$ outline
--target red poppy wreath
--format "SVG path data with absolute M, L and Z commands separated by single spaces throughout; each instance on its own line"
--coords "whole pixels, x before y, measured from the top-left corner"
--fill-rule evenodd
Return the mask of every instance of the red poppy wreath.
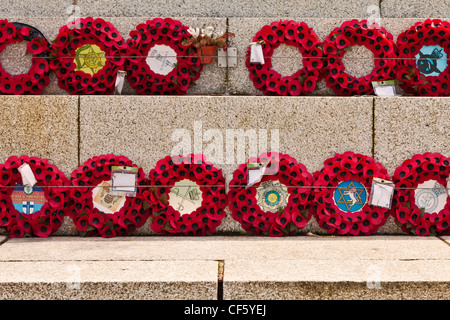
M 324 68 L 324 77 L 328 86 L 337 94 L 346 96 L 353 95 L 367 95 L 373 93 L 372 81 L 382 81 L 391 79 L 395 79 L 395 43 L 393 40 L 393 36 L 384 29 L 376 24 L 369 25 L 367 20 L 353 20 L 344 22 L 340 27 L 334 29 L 326 38 L 323 44 L 323 51 L 326 56 Z M 374 67 L 371 73 L 357 78 L 345 72 L 346 68 L 342 60 L 346 52 L 355 45 L 363 46 L 370 50 L 374 56 Z
M 153 219 L 151 225 L 152 231 L 168 235 L 205 235 L 209 233 L 214 233 L 226 214 L 225 180 L 221 170 L 214 167 L 212 163 L 207 162 L 204 155 L 195 155 L 191 154 L 187 156 L 168 156 L 158 161 L 155 168 L 150 171 L 149 178 L 151 189 L 144 191 L 145 200 L 150 203 L 153 213 Z
M 109 154 L 94 157 L 88 160 L 77 169 L 72 172 L 71 179 L 72 187 L 70 193 L 71 199 L 69 203 L 68 214 L 72 218 L 77 229 L 83 236 L 99 236 L 106 237 L 125 236 L 144 225 L 150 213 L 143 207 L 143 190 L 142 186 L 146 184 L 145 175 L 142 168 L 138 168 L 138 172 L 136 181 L 137 185 L 137 189 L 136 196 L 132 197 L 122 194 L 117 194 L 112 192 L 112 166 L 137 167 L 126 157 Z
M 322 169 L 314 173 L 313 177 L 314 181 L 313 200 L 312 210 L 320 226 L 325 229 L 331 234 L 344 235 L 369 235 L 374 233 L 385 223 L 389 213 L 389 209 L 369 205 L 369 196 L 373 178 L 377 177 L 385 180 L 389 180 L 389 176 L 386 169 L 378 162 L 371 157 L 351 152 L 347 152 L 342 154 L 337 154 L 332 158 L 326 160 Z
M 312 177 L 303 164 L 299 163 L 288 154 L 270 153 L 264 153 L 258 158 L 251 158 L 247 163 L 267 163 L 265 174 L 260 181 L 247 188 L 249 164 L 241 164 L 235 172 L 229 186 L 229 208 L 232 213 L 232 217 L 248 232 L 258 235 L 277 237 L 293 234 L 298 228 L 303 228 L 310 219 L 310 198 Z
M 435 235 L 444 235 L 450 233 L 450 198 L 447 192 L 448 182 L 450 174 L 450 159 L 438 153 L 416 154 L 410 159 L 404 161 L 395 171 L 393 178 L 396 188 L 393 201 L 394 208 L 392 212 L 397 223 L 404 232 L 420 236 Z
M 267 95 L 292 96 L 307 95 L 313 92 L 321 76 L 320 71 L 322 67 L 322 51 L 320 48 L 320 42 L 314 31 L 304 22 L 299 23 L 291 20 L 275 21 L 259 30 L 253 38 L 253 42 L 263 42 L 262 47 L 264 58 L 264 64 L 256 63 L 250 63 L 250 46 L 247 51 L 246 58 L 246 65 L 249 71 L 249 76 L 252 81 L 255 88 Z M 283 76 L 272 68 L 272 57 L 274 50 L 282 44 L 284 44 L 296 47 L 302 55 L 303 68 L 297 71 L 290 76 Z
M 113 94 L 115 87 L 115 83 L 118 70 L 123 69 L 124 60 L 123 56 L 126 48 L 126 45 L 122 37 L 112 24 L 99 18 L 94 19 L 90 17 L 77 20 L 76 25 L 70 28 L 66 25 L 61 28 L 57 37 L 52 43 L 52 52 L 50 56 L 50 68 L 56 72 L 58 80 L 59 86 L 63 89 L 72 94 Z
M 15 22 L 9 22 L 6 20 L 0 20 L 0 53 L 4 50 L 7 45 L 24 42 L 24 40 L 28 41 L 27 46 L 27 52 L 32 55 L 31 62 L 31 68 L 27 73 L 18 75 L 12 75 L 3 69 L 0 64 L 0 93 L 4 94 L 25 95 L 29 94 L 36 95 L 41 94 L 44 89 L 50 82 L 49 74 L 50 70 L 48 61 L 48 57 L 50 52 L 50 45 L 42 34 L 38 30 L 31 26 Z
M 450 93 L 450 69 L 448 66 L 448 62 L 450 50 L 450 23 L 446 21 L 428 19 L 424 22 L 418 22 L 407 30 L 399 35 L 397 39 L 397 54 L 399 59 L 397 63 L 397 77 L 400 81 L 400 86 L 406 93 L 411 94 L 425 96 L 448 96 Z
M 1 192 L 0 209 L 0 226 L 9 231 L 10 237 L 15 238 L 34 235 L 41 237 L 47 237 L 58 230 L 63 222 L 65 214 L 65 203 L 68 201 L 69 193 L 68 189 L 69 181 L 61 171 L 55 166 L 49 163 L 47 159 L 42 159 L 23 155 L 19 157 L 11 156 L 4 164 L 0 165 L 1 177 L 0 188 Z M 24 164 L 28 164 L 37 182 L 34 186 L 27 185 L 22 180 L 22 175 L 18 168 Z
M 183 46 L 182 41 L 189 38 L 188 27 L 183 25 L 180 21 L 169 19 L 156 18 L 143 24 L 138 25 L 136 29 L 130 32 L 130 38 L 127 43 L 128 47 L 127 52 L 127 59 L 125 65 L 130 85 L 135 89 L 137 93 L 144 95 L 184 95 L 188 89 L 200 76 L 203 66 L 193 46 Z

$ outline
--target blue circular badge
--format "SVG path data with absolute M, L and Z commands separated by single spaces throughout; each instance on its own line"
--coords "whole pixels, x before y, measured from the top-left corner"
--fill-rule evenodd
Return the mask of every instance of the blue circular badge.
M 363 208 L 366 203 L 367 199 L 367 192 L 363 184 L 353 180 L 349 180 L 340 183 L 336 189 L 334 193 L 334 201 L 337 206 L 341 210 L 345 212 L 355 212 L 359 211 Z
M 416 60 L 417 67 L 422 74 L 426 76 L 439 76 L 447 67 L 447 55 L 443 48 L 437 45 L 431 46 L 424 46 L 420 49 L 419 53 L 415 56 Z
M 280 201 L 281 197 L 279 193 L 277 191 L 271 190 L 265 194 L 265 200 L 268 205 L 272 206 L 277 205 Z

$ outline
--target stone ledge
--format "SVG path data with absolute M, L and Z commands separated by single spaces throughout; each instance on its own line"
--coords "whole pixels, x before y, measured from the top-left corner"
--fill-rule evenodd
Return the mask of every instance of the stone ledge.
M 337 299 L 341 300 L 382 299 L 446 299 L 450 288 L 450 245 L 446 242 L 449 238 L 398 236 L 342 237 L 296 237 L 273 239 L 249 237 L 175 237 L 133 237 L 108 239 L 67 237 L 56 237 L 41 239 L 11 239 L 0 245 L 0 299 L 83 299 L 118 300 L 123 299 L 214 300 L 222 296 L 226 300 L 240 300 Z M 223 270 L 219 271 L 219 260 L 224 262 Z M 219 272 L 224 277 L 219 286 Z
M 158 300 L 176 300 L 180 299 L 209 300 L 217 299 L 217 277 L 218 263 L 213 261 L 173 261 L 169 262 L 161 261 L 84 261 L 40 261 L 28 262 L 23 261 L 19 262 L 1 262 L 0 267 L 2 271 L 0 275 L 0 299 L 60 300 L 65 299 L 88 300 L 94 299 L 99 300 L 145 299 Z

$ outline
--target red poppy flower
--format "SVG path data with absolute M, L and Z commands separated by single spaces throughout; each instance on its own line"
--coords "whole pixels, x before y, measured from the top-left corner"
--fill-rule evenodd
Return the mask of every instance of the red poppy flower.
M 51 227 L 48 226 L 43 224 L 37 224 L 32 227 L 33 231 L 34 234 L 40 237 L 48 237 L 50 234 L 52 230 Z
M 9 234 L 10 238 L 20 238 L 24 236 L 24 232 L 20 227 L 19 225 L 14 225 L 10 230 Z
M 88 219 L 88 215 L 84 214 L 85 215 L 80 215 L 76 222 L 76 226 L 77 230 L 81 232 L 86 231 L 89 223 Z
M 116 231 L 112 229 L 109 225 L 107 225 L 103 227 L 104 228 L 100 230 L 100 235 L 103 237 L 107 238 L 111 238 L 117 236 L 117 235 Z
M 416 235 L 421 236 L 426 236 L 430 235 L 430 229 L 429 231 L 430 225 L 431 224 L 427 221 L 422 221 L 415 229 L 415 231 Z

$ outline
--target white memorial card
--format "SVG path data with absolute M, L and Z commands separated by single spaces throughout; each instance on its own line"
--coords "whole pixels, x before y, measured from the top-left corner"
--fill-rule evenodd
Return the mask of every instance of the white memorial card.
M 392 199 L 394 192 L 394 184 L 390 181 L 385 180 L 376 178 L 374 178 L 372 184 L 370 199 L 370 205 L 390 209 L 391 207 Z
M 112 195 L 119 195 L 124 194 L 130 197 L 134 197 L 137 191 L 136 184 L 137 176 L 138 172 L 138 168 L 134 167 L 130 167 L 112 166 Z
M 30 167 L 29 164 L 25 163 L 18 168 L 22 178 L 22 183 L 23 185 L 34 186 L 37 182 L 33 172 Z
M 251 44 L 250 45 L 251 50 L 250 59 L 250 63 L 257 63 L 264 64 L 264 57 L 262 49 L 262 45 L 258 43 L 253 43 Z
M 247 164 L 248 172 L 248 180 L 246 188 L 248 188 L 252 186 L 261 181 L 262 178 L 265 174 L 266 169 L 268 163 L 249 163 Z

